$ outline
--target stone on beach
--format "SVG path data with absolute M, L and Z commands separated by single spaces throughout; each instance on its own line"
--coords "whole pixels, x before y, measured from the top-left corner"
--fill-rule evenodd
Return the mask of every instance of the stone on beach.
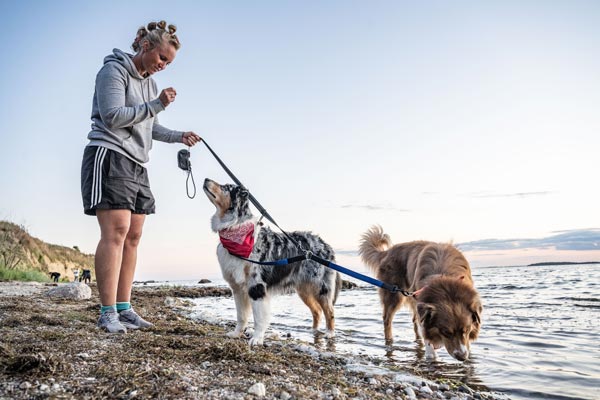
M 69 284 L 63 284 L 49 290 L 46 295 L 50 297 L 67 299 L 78 300 L 86 300 L 91 298 L 92 292 L 90 287 L 84 283 L 78 282 L 74 282 Z
M 266 395 L 266 390 L 265 385 L 261 382 L 257 382 L 248 389 L 248 393 L 260 397 L 262 397 Z

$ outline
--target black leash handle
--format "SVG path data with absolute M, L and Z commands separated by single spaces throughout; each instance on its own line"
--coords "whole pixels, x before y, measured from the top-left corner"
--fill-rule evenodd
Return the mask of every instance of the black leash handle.
M 193 199 L 196 194 L 196 187 L 195 182 L 193 176 L 190 158 L 191 152 L 187 149 L 180 149 L 177 155 L 178 164 L 179 168 L 187 172 L 186 185 L 186 193 L 189 199 Z M 192 181 L 193 194 L 190 195 L 189 184 L 190 176 Z
M 188 174 L 186 180 L 186 193 L 188 197 L 188 198 L 193 199 L 196 195 L 196 186 L 191 169 L 188 172 Z M 190 195 L 189 188 L 189 181 L 190 177 L 191 177 L 193 192 L 194 193 Z

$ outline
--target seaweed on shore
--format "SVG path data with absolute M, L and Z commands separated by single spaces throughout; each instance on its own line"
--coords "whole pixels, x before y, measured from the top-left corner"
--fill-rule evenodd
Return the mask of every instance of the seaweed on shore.
M 338 357 L 319 357 L 300 351 L 288 341 L 269 341 L 266 346 L 250 348 L 246 340 L 225 337 L 225 327 L 190 320 L 184 314 L 181 301 L 172 298 L 192 298 L 202 296 L 230 296 L 228 288 L 135 287 L 132 301 L 139 312 L 155 323 L 155 327 L 145 331 L 130 331 L 126 334 L 109 334 L 99 331 L 95 326 L 98 315 L 98 293 L 93 285 L 93 299 L 81 301 L 56 300 L 41 294 L 28 297 L 0 297 L 0 398 L 23 399 L 35 398 L 198 399 L 255 399 L 248 391 L 257 381 L 265 385 L 268 398 L 302 399 L 307 398 L 358 398 L 367 399 L 406 398 L 405 384 L 386 377 L 378 377 L 376 386 L 364 373 L 347 371 Z

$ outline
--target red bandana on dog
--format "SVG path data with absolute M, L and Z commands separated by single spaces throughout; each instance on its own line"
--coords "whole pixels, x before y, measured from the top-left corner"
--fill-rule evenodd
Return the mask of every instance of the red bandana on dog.
M 254 244 L 254 223 L 250 222 L 244 224 L 229 228 L 224 229 L 219 231 L 220 240 L 225 249 L 229 251 L 230 254 L 246 258 L 251 254 Z

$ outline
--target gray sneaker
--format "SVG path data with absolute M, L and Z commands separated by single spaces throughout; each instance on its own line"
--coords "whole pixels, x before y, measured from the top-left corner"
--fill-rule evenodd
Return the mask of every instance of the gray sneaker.
M 129 329 L 140 329 L 149 328 L 155 325 L 145 320 L 136 313 L 132 307 L 130 309 L 119 312 L 119 320 L 122 325 Z
M 109 311 L 102 312 L 98 321 L 97 326 L 102 329 L 109 333 L 125 333 L 128 331 L 119 320 L 119 316 L 116 310 L 109 310 Z

